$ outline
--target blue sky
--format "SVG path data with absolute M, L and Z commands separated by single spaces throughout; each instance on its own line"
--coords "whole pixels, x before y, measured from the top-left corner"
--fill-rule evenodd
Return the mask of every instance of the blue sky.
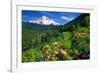
M 22 21 L 36 20 L 37 19 L 43 17 L 41 16 L 46 16 L 51 19 L 62 25 L 65 25 L 63 24 L 67 23 L 72 20 L 81 15 L 82 13 L 68 12 L 58 12 L 44 11 L 38 11 L 26 10 L 22 10 Z

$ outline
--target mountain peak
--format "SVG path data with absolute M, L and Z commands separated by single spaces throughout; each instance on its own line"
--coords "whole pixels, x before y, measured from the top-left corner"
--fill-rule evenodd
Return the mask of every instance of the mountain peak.
M 46 16 L 43 16 L 40 18 L 45 19 L 50 19 Z
M 44 25 L 52 25 L 50 24 L 55 25 L 59 25 L 59 23 L 58 23 L 46 16 L 43 16 L 39 18 L 36 20 L 32 20 L 28 22 L 30 23 L 34 23 Z

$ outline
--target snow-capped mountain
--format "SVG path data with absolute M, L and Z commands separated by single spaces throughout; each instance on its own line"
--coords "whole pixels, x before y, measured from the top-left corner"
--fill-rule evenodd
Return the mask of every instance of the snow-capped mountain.
M 38 20 L 30 20 L 29 23 L 34 23 L 44 25 L 52 25 L 50 24 L 54 25 L 58 25 L 60 24 L 51 19 L 46 16 L 41 16 L 43 17 L 36 19 Z

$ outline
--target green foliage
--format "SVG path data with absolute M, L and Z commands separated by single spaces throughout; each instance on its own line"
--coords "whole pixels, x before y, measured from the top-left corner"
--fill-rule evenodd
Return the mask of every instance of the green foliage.
M 42 60 L 42 52 L 40 50 L 36 49 L 32 49 L 22 52 L 22 62 L 33 62 L 37 61 L 37 62 Z
M 89 29 L 85 27 L 83 27 L 85 28 L 81 27 L 75 31 L 73 31 L 73 43 L 72 41 L 73 45 L 72 44 L 73 48 L 73 49 L 77 49 L 78 55 L 78 56 L 82 54 L 83 52 L 86 56 L 83 58 L 88 58 L 88 57 L 90 53 L 88 52 L 90 52 L 90 48 L 89 45 L 90 45 L 89 41 L 90 41 Z M 77 58 L 78 58 L 78 57 L 77 56 Z
M 70 48 L 69 49 L 71 48 L 72 40 L 72 33 L 70 32 L 63 32 L 63 39 L 64 37 L 62 44 L 63 42 L 63 46 L 66 48 Z

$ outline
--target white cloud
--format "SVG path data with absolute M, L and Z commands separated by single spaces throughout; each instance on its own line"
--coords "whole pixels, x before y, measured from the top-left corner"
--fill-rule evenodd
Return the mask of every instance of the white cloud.
M 62 19 L 67 20 L 69 21 L 73 19 L 74 18 L 70 18 L 63 16 L 61 16 Z

